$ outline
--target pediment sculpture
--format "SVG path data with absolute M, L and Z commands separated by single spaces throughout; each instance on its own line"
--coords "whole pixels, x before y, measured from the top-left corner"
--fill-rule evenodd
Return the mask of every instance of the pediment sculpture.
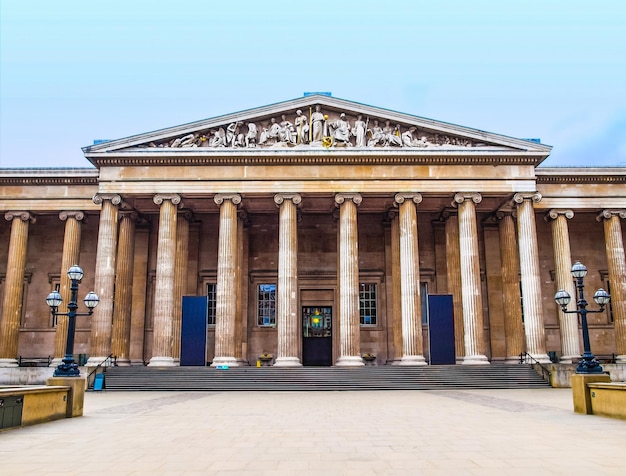
M 474 142 L 467 138 L 437 133 L 419 128 L 409 124 L 392 123 L 389 119 L 368 117 L 362 114 L 331 111 L 326 115 L 319 104 L 304 112 L 300 108 L 291 114 L 283 113 L 279 115 L 251 120 L 241 120 L 211 127 L 207 129 L 188 133 L 182 136 L 141 145 L 138 147 L 179 148 L 193 148 L 198 147 L 219 149 L 284 148 L 434 148 L 450 148 L 483 146 L 488 144 Z

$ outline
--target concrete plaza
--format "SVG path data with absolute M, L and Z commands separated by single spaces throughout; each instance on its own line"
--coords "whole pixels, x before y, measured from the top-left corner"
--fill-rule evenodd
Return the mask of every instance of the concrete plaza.
M 334 475 L 595 475 L 626 475 L 626 421 L 573 413 L 571 389 L 543 389 L 539 390 L 486 390 L 323 392 L 234 392 L 230 393 L 170 392 L 93 392 L 86 395 L 85 416 L 0 432 L 0 473 L 5 476 L 20 475 Z

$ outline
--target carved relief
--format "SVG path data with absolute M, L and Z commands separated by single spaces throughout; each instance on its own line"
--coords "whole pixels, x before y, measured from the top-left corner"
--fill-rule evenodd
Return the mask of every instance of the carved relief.
M 340 112 L 323 113 L 321 105 L 316 105 L 307 111 L 297 110 L 291 114 L 285 113 L 278 117 L 260 118 L 252 122 L 237 121 L 184 135 L 176 138 L 144 144 L 138 147 L 177 148 L 196 148 L 200 147 L 237 149 L 260 148 L 340 148 L 344 147 L 369 148 L 435 148 L 474 147 L 484 145 L 465 138 L 440 134 L 435 134 L 412 125 L 393 123 L 387 119 Z

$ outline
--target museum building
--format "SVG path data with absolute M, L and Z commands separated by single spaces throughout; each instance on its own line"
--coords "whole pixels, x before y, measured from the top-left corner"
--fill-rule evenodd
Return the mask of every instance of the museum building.
M 612 295 L 607 311 L 588 315 L 592 351 L 626 364 L 626 269 L 622 224 L 626 216 L 626 168 L 541 168 L 552 148 L 536 140 L 518 139 L 340 99 L 319 93 L 301 98 L 85 147 L 84 154 L 94 168 L 0 169 L 0 209 L 5 219 L 0 228 L 0 367 L 17 367 L 20 358 L 51 356 L 55 365 L 65 353 L 67 317 L 53 318 L 44 298 L 57 288 L 67 304 L 71 285 L 65 271 L 77 263 L 85 270 L 80 293 L 94 290 L 101 300 L 92 316 L 77 317 L 75 351 L 87 365 L 96 365 L 113 355 L 119 365 L 255 365 L 262 355 L 275 366 L 359 366 L 370 360 L 379 365 L 429 365 L 441 357 L 460 364 L 517 363 L 524 351 L 541 363 L 577 361 L 582 351 L 581 327 L 576 314 L 563 314 L 552 298 L 559 288 L 577 295 L 570 270 L 575 260 L 586 264 L 588 295 L 601 286 Z

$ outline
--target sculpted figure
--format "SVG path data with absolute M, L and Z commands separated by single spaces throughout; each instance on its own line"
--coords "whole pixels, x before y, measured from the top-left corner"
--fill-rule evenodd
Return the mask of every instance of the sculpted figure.
M 321 106 L 315 105 L 315 111 L 311 116 L 311 145 L 321 145 L 323 138 L 324 134 L 324 130 L 325 118 L 321 111 Z
M 252 123 L 248 123 L 248 131 L 246 135 L 245 136 L 245 145 L 247 148 L 256 147 L 257 138 L 258 130 L 256 124 Z
M 334 121 L 330 125 L 330 127 L 335 144 L 342 144 L 347 146 L 351 146 L 350 139 L 350 126 L 346 118 L 345 113 L 341 113 L 340 118 Z
M 309 127 L 307 117 L 303 115 L 301 110 L 297 110 L 296 113 L 297 116 L 294 123 L 296 130 L 296 139 L 298 144 L 304 144 L 308 142 L 309 134 Z
M 196 141 L 198 138 L 199 134 L 195 133 L 191 133 L 180 138 L 175 139 L 169 147 L 175 148 L 190 147 L 197 147 Z
M 366 143 L 366 137 L 367 123 L 362 120 L 362 115 L 358 115 L 357 119 L 354 124 L 354 126 L 351 131 L 353 136 L 355 136 L 356 140 L 356 147 L 365 147 Z
M 280 124 L 279 135 L 279 141 L 283 143 L 295 145 L 296 141 L 296 134 L 293 126 L 291 122 L 287 120 L 284 114 L 280 116 L 282 120 Z
M 393 129 L 390 125 L 390 121 L 387 120 L 383 129 L 383 131 L 385 138 L 386 145 L 393 145 L 402 147 L 402 140 L 400 136 L 400 126 L 396 125 Z
M 213 134 L 213 138 L 211 140 L 210 147 L 225 147 L 226 145 L 226 134 L 223 128 L 219 128 L 218 130 L 212 130 L 211 133 Z
M 378 145 L 386 146 L 385 135 L 381 126 L 380 128 L 378 121 L 374 119 L 372 128 L 369 131 L 372 137 L 368 141 L 368 147 L 372 147 Z
M 227 128 L 226 137 L 226 144 L 232 147 L 235 147 L 243 143 L 243 134 L 240 133 L 240 126 L 244 123 L 242 122 L 238 121 L 230 124 Z
M 408 147 L 416 147 L 417 145 L 416 141 L 413 137 L 413 133 L 417 130 L 415 126 L 411 127 L 401 135 L 402 139 L 403 146 Z

